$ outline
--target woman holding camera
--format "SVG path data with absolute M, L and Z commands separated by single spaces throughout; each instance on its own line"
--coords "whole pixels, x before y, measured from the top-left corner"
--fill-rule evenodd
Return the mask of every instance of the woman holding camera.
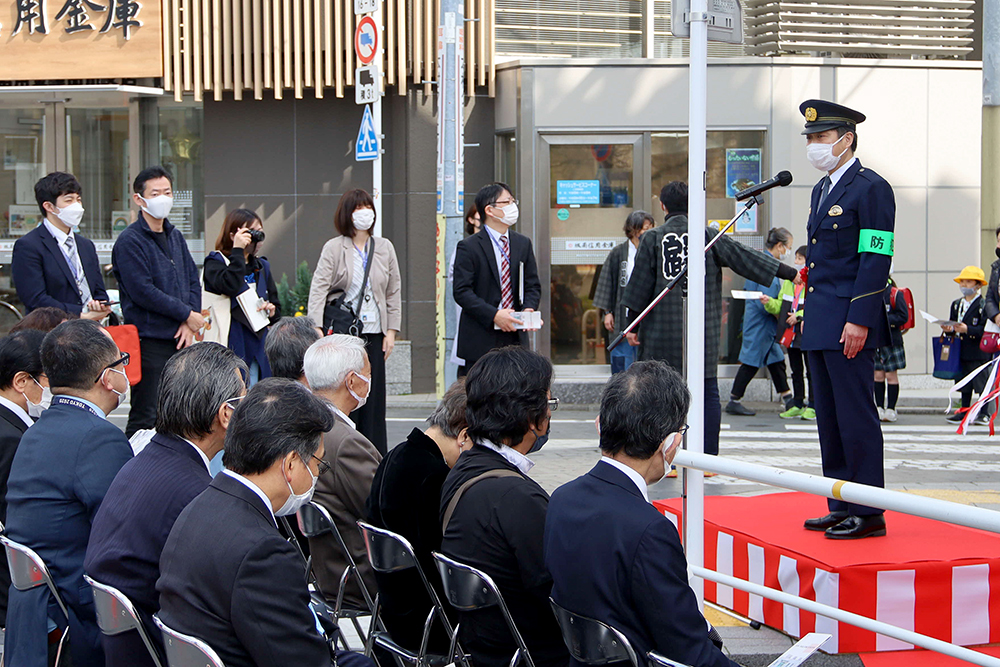
M 321 325 L 324 332 L 355 335 L 364 339 L 371 367 L 368 396 L 361 399 L 361 404 L 351 415 L 359 432 L 366 436 L 382 455 L 387 453 L 385 379 L 385 360 L 391 355 L 401 324 L 400 272 L 393 244 L 387 239 L 373 237 L 372 230 L 376 219 L 373 199 L 365 190 L 355 189 L 345 193 L 341 198 L 334 216 L 335 226 L 340 235 L 328 241 L 323 247 L 311 284 L 308 306 L 308 316 Z
M 267 326 L 255 332 L 236 297 L 248 290 L 253 290 L 260 299 L 256 308 L 267 316 L 272 324 L 281 316 L 278 294 L 269 263 L 265 258 L 257 256 L 265 237 L 260 216 L 247 209 L 237 209 L 230 212 L 226 217 L 213 251 L 206 257 L 204 265 L 204 288 L 207 292 L 230 297 L 227 346 L 245 361 L 250 371 L 249 385 L 270 376 L 271 372 L 264 349 Z M 225 324 L 213 321 L 213 325 Z

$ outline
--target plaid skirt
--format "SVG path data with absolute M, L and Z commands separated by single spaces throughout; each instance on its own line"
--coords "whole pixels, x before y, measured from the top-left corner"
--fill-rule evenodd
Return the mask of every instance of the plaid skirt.
M 877 348 L 875 356 L 875 370 L 887 372 L 895 371 L 906 368 L 905 350 L 903 345 L 899 346 L 888 346 Z

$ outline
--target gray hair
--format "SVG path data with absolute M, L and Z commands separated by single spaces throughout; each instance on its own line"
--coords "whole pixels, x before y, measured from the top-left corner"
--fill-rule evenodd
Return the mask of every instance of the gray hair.
M 646 461 L 655 454 L 660 445 L 672 433 L 678 432 L 683 427 L 690 404 L 690 394 L 681 376 L 661 360 L 634 362 L 626 371 L 612 375 L 603 392 L 600 408 L 600 448 L 606 453 L 615 454 L 621 451 L 633 458 Z
M 768 249 L 770 249 L 781 243 L 787 246 L 790 246 L 793 237 L 790 231 L 783 227 L 778 227 L 769 229 L 765 244 Z
M 440 428 L 443 434 L 449 438 L 457 438 L 459 434 L 467 425 L 465 414 L 466 408 L 466 399 L 464 378 L 459 378 L 447 391 L 441 401 L 427 420 L 429 426 Z
M 305 375 L 310 388 L 315 391 L 335 389 L 342 385 L 351 371 L 360 373 L 364 366 L 366 353 L 364 339 L 344 334 L 332 334 L 313 343 L 305 353 L 303 363 Z
M 231 350 L 219 344 L 207 342 L 190 346 L 172 356 L 165 365 L 160 380 L 155 429 L 160 433 L 191 439 L 206 436 L 211 432 L 214 420 L 222 404 L 227 400 L 244 394 L 246 387 L 244 379 L 248 373 L 247 365 Z
M 265 340 L 265 351 L 273 377 L 281 377 L 297 380 L 303 375 L 303 357 L 309 346 L 321 337 L 312 319 L 304 316 L 296 317 L 285 316 L 271 327 Z

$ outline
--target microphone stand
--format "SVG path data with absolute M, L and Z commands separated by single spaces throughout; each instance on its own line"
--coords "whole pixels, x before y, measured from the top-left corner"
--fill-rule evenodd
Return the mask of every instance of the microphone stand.
M 653 300 L 607 347 L 608 352 L 613 350 L 652 310 L 687 274 L 688 267 L 685 263 L 684 267 Z M 760 194 L 747 199 L 743 207 L 719 232 L 705 247 L 706 254 L 736 222 L 741 217 L 752 209 L 754 205 L 763 203 Z

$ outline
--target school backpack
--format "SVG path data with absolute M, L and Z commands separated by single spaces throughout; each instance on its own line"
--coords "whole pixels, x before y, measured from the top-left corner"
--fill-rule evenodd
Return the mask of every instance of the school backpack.
M 892 307 L 895 308 L 897 294 L 901 292 L 906 303 L 907 309 L 907 320 L 904 324 L 900 326 L 900 331 L 904 333 L 915 327 L 915 317 L 914 302 L 912 292 L 910 288 L 903 288 L 891 287 L 890 299 Z

